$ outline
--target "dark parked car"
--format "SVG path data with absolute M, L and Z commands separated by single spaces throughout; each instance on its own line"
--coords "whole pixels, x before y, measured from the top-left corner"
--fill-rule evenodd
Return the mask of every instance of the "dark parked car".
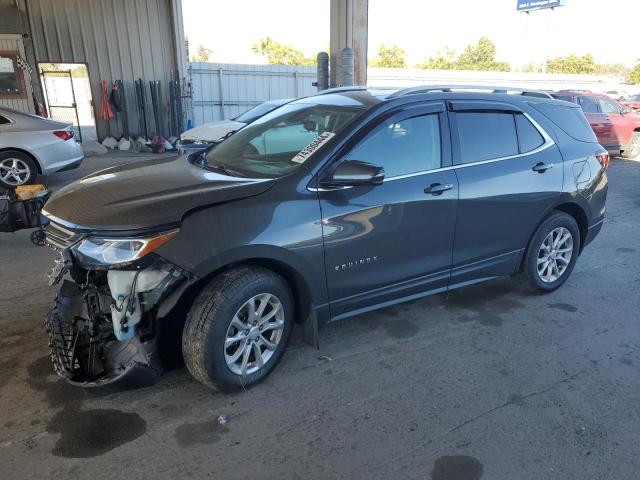
M 301 323 L 306 340 L 317 345 L 319 328 L 326 323 L 401 302 L 515 273 L 538 292 L 551 292 L 566 282 L 582 250 L 599 233 L 605 212 L 608 154 L 598 143 L 580 108 L 538 92 L 461 92 L 454 89 L 422 87 L 394 92 L 354 89 L 297 100 L 263 116 L 215 148 L 196 156 L 150 161 L 103 170 L 61 189 L 47 204 L 47 241 L 63 254 L 51 275 L 54 282 L 68 272 L 47 322 L 56 372 L 79 386 L 147 384 L 162 374 L 161 343 L 180 337 L 184 361 L 194 377 L 210 387 L 231 390 L 258 382 L 273 369 L 287 346 L 294 323 Z M 273 141 L 267 151 L 262 140 L 283 127 L 290 133 L 279 150 Z
M 563 90 L 553 94 L 554 98 L 575 103 L 580 105 L 599 142 L 610 152 L 620 152 L 624 158 L 636 158 L 640 153 L 640 115 L 634 112 L 632 108 L 623 105 L 606 95 L 585 91 L 577 91 Z

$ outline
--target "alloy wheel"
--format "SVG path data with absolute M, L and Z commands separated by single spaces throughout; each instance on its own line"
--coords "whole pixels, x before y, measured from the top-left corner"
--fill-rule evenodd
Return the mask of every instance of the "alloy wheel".
M 570 231 L 564 227 L 559 227 L 552 230 L 544 239 L 540 247 L 537 258 L 537 271 L 541 280 L 546 283 L 552 283 L 559 279 L 566 271 L 570 263 L 573 253 L 573 237 Z
M 640 135 L 634 135 L 632 138 L 631 143 L 629 147 L 630 155 L 631 158 L 636 158 L 639 154 L 640 156 Z
M 235 314 L 227 330 L 224 346 L 225 352 L 225 358 L 228 368 L 237 375 L 246 375 L 254 373 L 263 367 L 273 355 L 282 338 L 285 318 L 282 303 L 274 294 L 262 293 L 255 296 L 245 302 Z
M 30 176 L 31 172 L 29 167 L 23 160 L 15 158 L 7 158 L 0 161 L 0 179 L 6 184 L 14 186 L 24 185 Z

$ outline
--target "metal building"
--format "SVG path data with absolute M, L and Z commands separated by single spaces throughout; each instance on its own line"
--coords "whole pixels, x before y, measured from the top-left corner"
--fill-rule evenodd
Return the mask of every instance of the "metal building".
M 162 114 L 157 126 L 152 114 L 146 115 L 149 134 L 157 132 L 166 136 L 170 130 L 169 82 L 172 76 L 184 78 L 186 57 L 184 50 L 181 4 L 179 0 L 0 0 L 0 104 L 35 114 L 40 105 L 51 104 L 51 113 L 61 112 L 63 107 L 54 106 L 53 93 L 47 91 L 51 85 L 60 90 L 59 96 L 70 104 L 77 102 L 66 95 L 70 89 L 78 91 L 78 83 L 64 70 L 70 64 L 75 64 L 74 70 L 86 72 L 84 81 L 88 86 L 85 97 L 90 97 L 88 109 L 95 119 L 95 125 L 99 140 L 110 134 L 118 138 L 122 132 L 124 113 L 109 121 L 99 119 L 102 100 L 101 81 L 106 80 L 110 92 L 113 81 L 122 80 L 127 104 L 127 119 L 131 133 L 142 133 L 133 82 L 141 78 L 144 83 L 147 108 L 150 109 L 151 97 L 149 87 L 149 81 L 160 80 Z M 47 82 L 47 73 L 56 80 Z M 75 118 L 80 117 L 76 103 Z

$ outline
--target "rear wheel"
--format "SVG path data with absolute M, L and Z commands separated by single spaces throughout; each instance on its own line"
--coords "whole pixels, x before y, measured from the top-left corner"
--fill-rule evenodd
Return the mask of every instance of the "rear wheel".
M 633 159 L 637 158 L 640 154 L 640 132 L 633 132 L 630 143 L 627 149 L 621 152 L 622 157 L 629 159 Z
M 206 386 L 224 391 L 233 391 L 256 383 L 268 375 L 283 355 L 290 338 L 293 325 L 293 302 L 291 293 L 286 281 L 272 271 L 257 267 L 244 267 L 223 273 L 213 279 L 198 296 L 187 317 L 183 334 L 182 347 L 186 365 L 192 375 Z
M 34 160 L 28 155 L 22 152 L 14 150 L 7 150 L 0 153 L 0 187 L 7 189 L 14 189 L 18 186 L 22 185 L 31 184 L 35 180 L 37 173 L 37 166 Z
M 578 225 L 573 217 L 563 212 L 554 212 L 546 218 L 538 228 L 529 243 L 524 262 L 524 275 L 530 288 L 535 291 L 543 293 L 550 292 L 558 288 L 567 280 L 575 265 L 580 249 L 580 235 Z

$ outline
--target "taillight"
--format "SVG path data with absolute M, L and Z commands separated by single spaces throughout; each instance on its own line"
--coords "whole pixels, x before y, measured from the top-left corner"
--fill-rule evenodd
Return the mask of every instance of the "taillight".
M 606 152 L 601 152 L 596 154 L 596 157 L 600 163 L 603 169 L 607 170 L 610 162 L 610 157 L 609 153 L 605 151 Z
M 66 141 L 74 137 L 74 133 L 73 130 L 63 130 L 59 131 L 53 131 L 52 133 L 64 141 Z

